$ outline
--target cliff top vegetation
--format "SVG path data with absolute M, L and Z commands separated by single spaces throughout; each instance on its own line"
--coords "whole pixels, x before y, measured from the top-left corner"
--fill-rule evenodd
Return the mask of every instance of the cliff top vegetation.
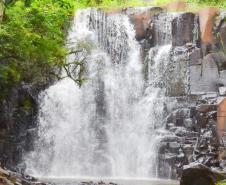
M 89 6 L 107 8 L 112 8 L 127 7 L 146 6 L 163 6 L 169 3 L 171 3 L 178 0 L 171 1 L 173 0 L 170 0 L 126 0 L 86 0 L 82 1 L 77 1 L 77 7 L 85 7 Z M 204 7 L 208 6 L 212 6 L 220 8 L 226 9 L 226 0 L 182 0 L 188 4 L 188 11 L 196 11 Z

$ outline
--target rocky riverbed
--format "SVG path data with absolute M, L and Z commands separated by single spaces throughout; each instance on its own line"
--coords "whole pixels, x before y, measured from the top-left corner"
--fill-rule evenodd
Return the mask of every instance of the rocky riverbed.
M 3 185 L 45 185 L 47 184 L 38 181 L 37 179 L 27 175 L 21 173 L 15 172 L 10 171 L 2 168 L 0 168 L 0 184 Z

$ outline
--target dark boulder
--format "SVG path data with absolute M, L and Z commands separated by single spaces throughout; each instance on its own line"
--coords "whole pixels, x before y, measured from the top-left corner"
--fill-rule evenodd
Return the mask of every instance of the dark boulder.
M 1 165 L 9 169 L 14 169 L 17 164 L 21 161 L 23 153 L 32 149 L 32 144 L 35 137 L 37 131 L 36 118 L 38 110 L 38 96 L 39 92 L 46 88 L 47 85 L 33 85 L 22 83 L 20 85 L 16 86 L 9 91 L 8 96 L 4 97 L 0 102 L 0 161 Z
M 215 185 L 215 183 L 226 178 L 225 174 L 221 173 L 222 172 L 215 171 L 202 164 L 198 163 L 192 163 L 183 167 L 182 176 L 180 181 L 180 185 Z

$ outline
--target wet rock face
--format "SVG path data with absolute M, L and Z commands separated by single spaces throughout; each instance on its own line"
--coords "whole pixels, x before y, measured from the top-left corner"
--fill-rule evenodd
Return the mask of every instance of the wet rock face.
M 223 144 L 219 138 L 217 104 L 216 104 L 218 97 L 226 95 L 226 66 L 224 50 L 220 49 L 224 43 L 225 22 L 224 21 L 215 29 L 214 17 L 217 15 L 217 10 L 211 8 L 202 11 L 197 15 L 190 13 L 172 13 L 160 12 L 153 15 L 149 22 L 149 32 L 143 36 L 140 42 L 142 46 L 144 55 L 144 62 L 146 66 L 146 75 L 150 78 L 150 74 L 161 79 L 156 86 L 164 89 L 167 97 L 181 97 L 182 106 L 177 105 L 172 112 L 167 112 L 165 122 L 167 131 L 161 142 L 159 149 L 159 177 L 177 178 L 181 176 L 183 171 L 183 166 L 193 162 L 198 162 L 211 168 L 216 168 L 220 170 L 225 169 L 225 157 L 219 160 L 219 156 L 222 152 Z M 153 66 L 160 65 L 162 70 L 156 72 Z M 217 34 L 213 31 L 218 29 L 221 39 L 217 39 Z M 168 45 L 172 45 L 168 52 L 164 52 Z M 159 64 L 155 62 L 155 57 L 160 57 Z M 202 185 L 207 179 L 199 179 Z M 225 123 L 223 119 L 222 123 Z
M 172 21 L 174 17 L 174 15 L 172 14 L 166 13 L 163 13 L 155 15 L 153 22 L 152 43 L 152 45 L 156 46 L 167 45 L 165 44 L 170 44 L 172 40 Z
M 193 37 L 194 21 L 195 15 L 192 13 L 184 13 L 179 16 L 173 19 L 172 24 L 172 45 L 175 46 L 181 46 L 185 45 L 185 44 L 193 41 Z
M 194 35 L 195 21 L 195 15 L 191 13 L 163 13 L 161 12 L 154 15 L 151 20 L 150 24 L 150 36 L 146 39 L 142 43 L 146 56 L 144 56 L 147 68 L 149 75 L 152 71 L 149 66 L 159 65 L 153 63 L 155 57 L 161 57 L 159 53 L 165 54 L 162 50 L 164 46 L 167 50 L 167 44 L 172 46 L 169 53 L 167 58 L 167 62 L 163 62 L 162 69 L 164 73 L 161 78 L 162 78 L 161 88 L 163 85 L 166 89 L 167 96 L 183 96 L 189 93 L 190 89 L 190 71 L 188 67 L 191 62 L 191 56 L 194 63 L 198 63 L 198 57 L 202 58 L 201 57 L 201 50 L 195 47 L 192 43 L 195 39 Z M 192 53 L 190 48 L 194 48 L 194 52 Z
M 172 52 L 171 54 L 171 58 L 169 68 L 170 69 L 165 72 L 166 82 L 166 86 L 167 96 L 182 96 L 188 94 L 189 89 L 188 88 L 189 81 L 188 77 L 189 73 L 187 66 L 187 65 L 189 61 L 188 51 L 186 47 L 174 47 Z
M 24 84 L 20 86 L 13 88 L 10 93 L 5 99 L 0 102 L 0 161 L 2 165 L 11 168 L 15 167 L 20 160 L 22 159 L 22 155 L 24 151 L 32 148 L 33 139 L 36 132 L 36 117 L 38 105 L 37 103 L 38 93 L 44 87 L 33 87 L 29 85 Z
M 223 23 L 223 24 L 220 29 L 220 35 L 222 42 L 224 48 L 226 48 L 226 23 Z
M 160 153 L 159 158 L 161 162 L 160 166 L 164 166 L 168 166 L 168 173 L 170 173 L 170 178 L 177 178 L 181 176 L 183 171 L 183 166 L 193 162 L 197 162 L 207 166 L 208 167 L 213 167 L 220 170 L 224 169 L 220 166 L 221 160 L 219 160 L 219 154 L 222 146 L 223 146 L 218 136 L 217 123 L 217 113 L 216 98 L 212 97 L 197 97 L 199 98 L 193 101 L 197 104 L 195 105 L 186 107 L 186 104 L 184 104 L 184 108 L 179 107 L 168 115 L 166 118 L 166 128 L 170 137 L 166 136 L 161 142 L 161 146 L 159 152 Z M 161 177 L 164 177 L 165 171 L 161 169 L 165 168 L 161 167 L 159 173 Z
M 214 18 L 218 12 L 216 9 L 208 8 L 200 12 L 199 14 L 195 15 L 191 13 L 176 13 L 156 12 L 151 18 L 146 26 L 150 30 L 141 38 L 143 39 L 141 43 L 143 50 L 143 57 L 147 66 L 149 66 L 153 62 L 147 58 L 153 50 L 158 50 L 159 47 L 166 45 L 172 45 L 171 51 L 168 60 L 170 61 L 167 65 L 165 72 L 165 76 L 163 77 L 162 82 L 166 87 L 167 96 L 183 96 L 187 94 L 192 94 L 197 95 L 205 93 L 218 93 L 222 96 L 226 95 L 225 86 L 226 76 L 224 72 L 226 69 L 226 57 L 222 48 L 224 44 L 225 18 L 221 18 L 221 24 L 214 23 Z M 214 33 L 214 30 L 218 30 L 219 34 Z M 220 39 L 217 39 L 217 35 L 220 35 Z M 218 27 L 216 29 L 214 25 Z
M 222 71 L 225 67 L 225 64 L 226 58 L 224 54 L 220 52 L 216 53 L 212 53 L 207 55 L 202 58 L 198 59 L 198 57 L 195 62 L 193 62 L 190 67 L 190 77 L 191 93 L 194 94 L 215 92 L 219 92 L 219 87 L 224 85 L 226 78 L 224 77 L 226 77 Z M 195 57 L 193 55 L 193 61 Z M 198 63 L 197 60 L 199 61 Z
M 117 23 L 116 19 L 118 19 L 114 16 L 110 16 L 105 12 L 102 10 L 92 9 L 90 14 L 89 25 L 89 29 L 94 30 L 96 31 L 98 39 L 99 46 L 107 52 L 111 58 L 114 63 L 119 63 L 125 60 L 128 54 L 129 49 L 128 44 L 129 44 L 127 38 L 128 36 L 126 32 L 125 27 Z
M 194 33 L 193 34 L 194 26 L 195 22 L 194 21 L 195 15 L 192 13 L 177 13 L 179 14 L 166 13 L 162 12 L 162 9 L 156 7 L 148 10 L 130 15 L 133 24 L 134 24 L 136 32 L 136 38 L 139 40 L 151 38 L 152 46 L 158 45 L 158 46 L 166 44 L 171 44 L 174 46 L 181 46 L 185 45 L 185 44 L 193 41 Z

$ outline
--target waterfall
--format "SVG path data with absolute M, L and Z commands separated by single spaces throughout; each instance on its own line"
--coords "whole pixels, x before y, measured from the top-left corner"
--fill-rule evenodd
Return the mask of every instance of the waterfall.
M 91 46 L 91 51 L 87 54 L 86 69 L 86 80 L 80 89 L 71 79 L 67 78 L 59 81 L 40 94 L 40 108 L 38 118 L 39 131 L 34 150 L 25 156 L 26 172 L 37 176 L 52 176 L 63 177 L 67 176 L 80 177 L 88 176 L 121 177 L 158 177 L 158 144 L 161 137 L 161 132 L 164 128 L 163 118 L 164 114 L 164 109 L 168 106 L 165 102 L 165 91 L 163 83 L 164 70 L 167 69 L 171 47 L 170 45 L 165 45 L 160 47 L 156 50 L 150 51 L 148 56 L 151 61 L 148 67 L 148 80 L 144 81 L 143 66 L 140 55 L 141 49 L 139 44 L 135 39 L 135 31 L 127 15 L 120 14 L 108 15 L 95 9 L 77 10 L 77 14 L 68 37 L 67 48 L 73 48 L 82 41 L 88 42 Z M 68 55 L 68 61 L 73 60 L 73 55 Z

